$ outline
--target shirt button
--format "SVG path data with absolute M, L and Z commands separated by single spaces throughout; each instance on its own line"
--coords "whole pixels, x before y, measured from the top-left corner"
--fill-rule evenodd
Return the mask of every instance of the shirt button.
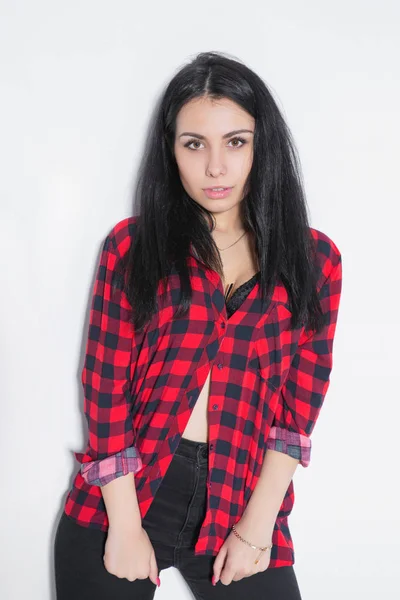
M 217 365 L 219 369 L 222 369 L 223 368 L 223 364 L 221 363 L 220 363 Z
M 212 410 L 217 410 L 218 408 L 218 404 L 214 404 L 212 408 L 214 409 Z
M 214 445 L 212 444 L 211 443 L 209 447 L 211 451 L 212 450 L 214 449 Z
M 221 324 L 221 328 L 224 329 L 225 327 L 225 322 L 222 321 Z

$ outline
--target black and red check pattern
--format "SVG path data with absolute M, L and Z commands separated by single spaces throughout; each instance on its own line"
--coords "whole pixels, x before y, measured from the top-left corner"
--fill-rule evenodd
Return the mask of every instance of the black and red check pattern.
M 342 279 L 340 251 L 327 235 L 315 229 L 310 229 L 317 248 L 320 271 L 318 288 L 325 317 L 325 326 L 321 333 L 311 336 L 302 328 L 291 330 L 287 291 L 281 283 L 277 283 L 271 301 L 262 302 L 257 282 L 234 313 L 228 318 L 221 278 L 215 271 L 207 269 L 192 254 L 187 258 L 191 271 L 193 298 L 188 316 L 172 321 L 172 310 L 179 302 L 179 277 L 175 270 L 171 272 L 166 293 L 159 285 L 158 293 L 159 309 L 143 332 L 138 334 L 129 322 L 129 304 L 120 284 L 116 291 L 111 288 L 112 281 L 119 276 L 119 262 L 127 251 L 135 233 L 136 217 L 130 217 L 117 223 L 105 240 L 94 286 L 85 362 L 82 373 L 85 412 L 88 422 L 89 437 L 86 452 L 76 455 L 85 470 L 91 462 L 107 460 L 118 454 L 121 476 L 126 463 L 120 461 L 121 456 L 140 456 L 140 467 L 135 473 L 135 485 L 142 519 L 146 513 L 167 470 L 210 369 L 211 375 L 208 416 L 209 460 L 207 512 L 195 546 L 195 553 L 216 555 L 230 531 L 232 525 L 238 521 L 257 482 L 265 453 L 270 448 L 291 454 L 305 466 L 309 463 L 310 436 L 315 425 L 327 391 L 332 367 L 333 343 L 338 313 Z M 100 487 L 87 482 L 79 470 L 66 499 L 64 512 L 81 525 L 107 530 L 108 520 Z M 294 564 L 294 551 L 287 520 L 294 504 L 294 489 L 291 481 L 276 520 L 269 568 Z

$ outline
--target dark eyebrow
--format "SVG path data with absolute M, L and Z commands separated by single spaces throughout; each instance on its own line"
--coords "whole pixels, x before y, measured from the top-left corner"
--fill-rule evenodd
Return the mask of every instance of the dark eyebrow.
M 222 136 L 223 138 L 224 139 L 243 132 L 254 133 L 252 130 L 244 129 L 238 129 L 240 130 L 235 130 L 228 133 Z M 180 133 L 179 137 L 185 136 L 189 136 L 196 137 L 200 139 L 206 139 L 206 136 L 191 132 L 185 132 L 181 134 Z

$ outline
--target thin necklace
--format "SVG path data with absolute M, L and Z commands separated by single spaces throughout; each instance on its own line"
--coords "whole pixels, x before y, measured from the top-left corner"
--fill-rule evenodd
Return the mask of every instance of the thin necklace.
M 226 286 L 226 290 L 224 296 L 225 302 L 229 302 L 228 301 L 233 292 L 233 288 L 234 284 L 233 282 Z M 226 248 L 222 249 L 217 247 L 220 251 L 226 250 L 236 244 L 247 232 L 246 230 L 235 242 Z
M 227 249 L 231 247 L 237 243 L 247 232 L 246 230 L 235 242 L 226 248 L 222 249 L 218 247 L 217 246 L 218 250 L 222 251 Z

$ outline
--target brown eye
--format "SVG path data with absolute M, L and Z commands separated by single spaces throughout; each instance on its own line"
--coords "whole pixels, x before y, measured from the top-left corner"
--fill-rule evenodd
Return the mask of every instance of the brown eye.
M 242 143 L 240 145 L 236 145 L 233 147 L 238 148 L 239 148 L 248 142 L 246 140 L 242 138 L 236 137 L 229 141 L 232 142 L 238 142 Z
M 195 150 L 198 148 L 191 148 L 190 146 L 193 144 L 198 144 L 202 143 L 198 140 L 189 140 L 184 146 L 190 149 L 191 150 Z

